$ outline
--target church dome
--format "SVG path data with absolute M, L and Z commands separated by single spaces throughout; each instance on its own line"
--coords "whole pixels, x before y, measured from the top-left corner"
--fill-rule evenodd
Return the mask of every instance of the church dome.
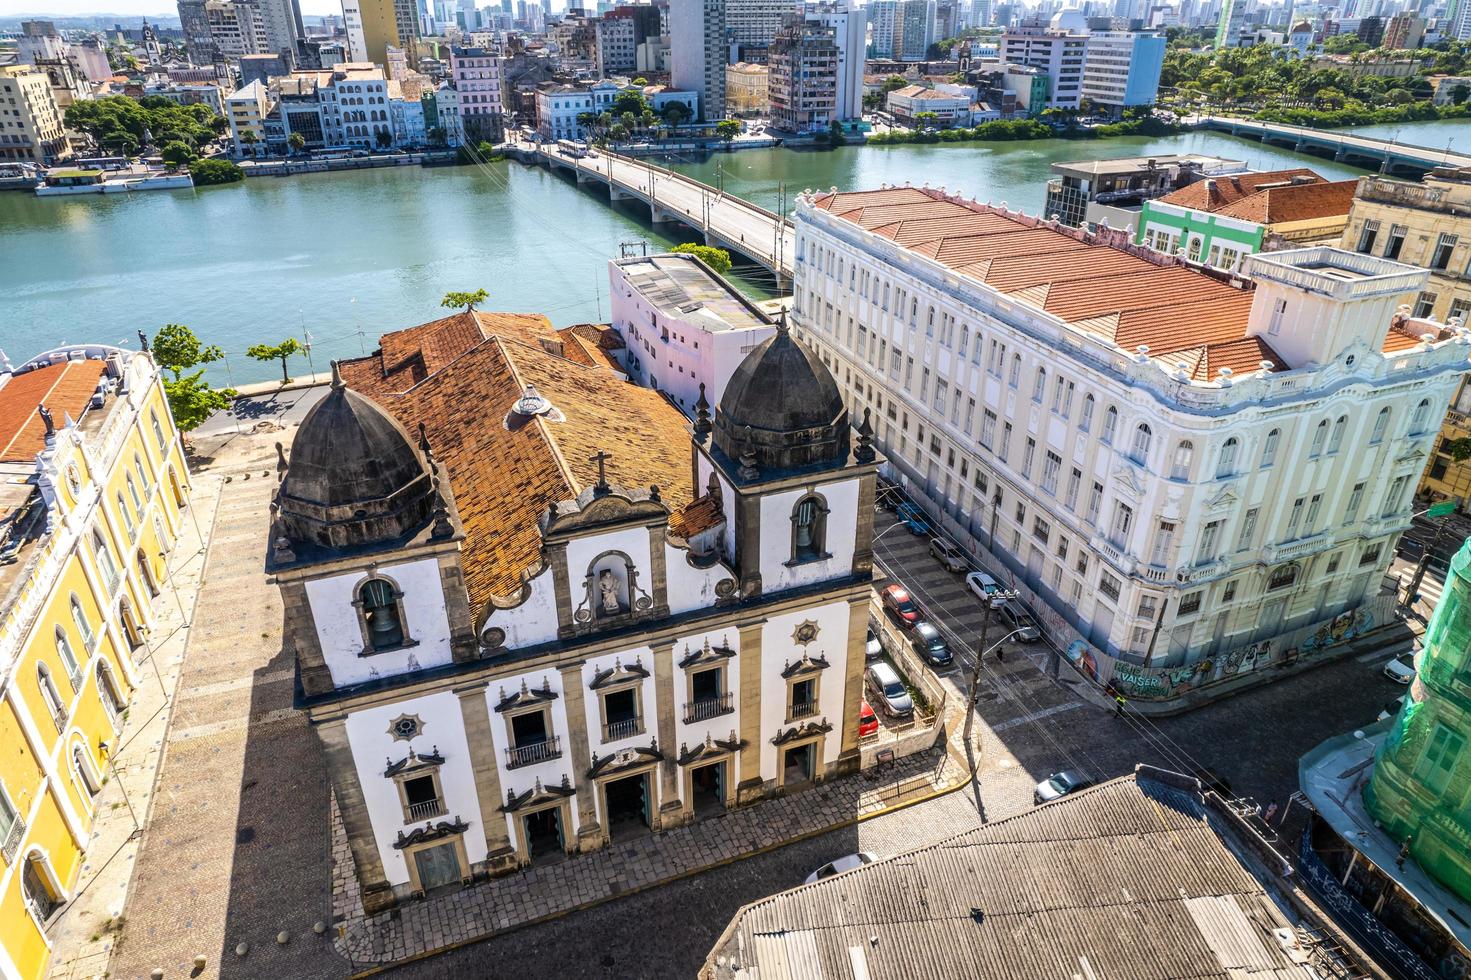
M 1071 34 L 1084 34 L 1088 33 L 1087 19 L 1079 7 L 1066 7 L 1056 13 L 1051 20 L 1050 25 L 1053 30 L 1062 31 Z
M 845 462 L 849 447 L 849 417 L 835 379 L 813 351 L 793 338 L 783 322 L 775 334 L 750 353 L 735 370 L 725 388 L 715 418 L 715 445 L 731 459 L 739 462 L 749 452 L 756 466 L 766 469 L 793 469 L 820 463 Z
M 352 548 L 397 540 L 411 535 L 431 518 L 436 495 L 431 471 L 404 428 L 375 402 L 346 388 L 334 367 L 334 382 L 327 396 L 308 412 L 293 440 L 289 463 L 281 489 L 279 531 L 291 541 L 327 548 Z

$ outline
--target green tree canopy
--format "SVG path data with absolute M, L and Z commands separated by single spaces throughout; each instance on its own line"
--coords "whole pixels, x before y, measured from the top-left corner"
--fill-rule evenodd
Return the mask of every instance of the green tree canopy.
M 159 96 L 152 96 L 139 100 L 124 96 L 109 96 L 98 99 L 76 101 L 66 109 L 65 122 L 67 127 L 84 133 L 102 146 L 110 138 L 115 139 L 125 134 L 133 139 L 135 146 L 141 146 L 146 133 L 154 144 L 162 146 L 177 140 L 195 148 L 207 142 L 224 128 L 225 121 L 207 106 L 200 104 L 184 106 Z
M 153 336 L 150 347 L 155 361 L 163 368 L 172 372 L 176 380 L 180 379 L 183 371 L 220 360 L 225 356 L 223 350 L 218 345 L 203 345 L 193 330 L 184 324 L 168 323 Z
M 716 125 L 715 129 L 719 138 L 727 144 L 732 143 L 737 136 L 741 133 L 742 125 L 738 120 L 722 120 Z
M 456 308 L 463 307 L 468 312 L 473 310 L 476 304 L 482 303 L 488 299 L 488 292 L 482 288 L 472 292 L 458 291 L 447 292 L 442 299 L 441 304 L 442 308 Z
M 229 407 L 238 393 L 233 389 L 214 389 L 203 380 L 203 369 L 191 374 L 164 381 L 165 394 L 176 426 L 180 432 L 189 432 L 196 428 L 215 412 Z
M 891 75 L 886 78 L 882 84 L 882 89 L 883 93 L 891 92 L 905 87 L 909 84 L 909 80 L 900 75 Z
M 287 138 L 287 143 L 290 149 L 294 152 L 300 152 L 306 146 L 306 138 L 299 132 L 292 131 Z
M 228 160 L 208 159 L 200 159 L 192 162 L 189 166 L 191 175 L 196 186 L 205 186 L 237 182 L 244 179 L 244 171 L 236 164 Z
M 635 116 L 639 116 L 650 107 L 642 93 L 631 89 L 622 92 L 615 98 L 610 108 L 610 112 L 615 116 L 620 116 L 626 113 L 631 113 Z
M 729 272 L 732 262 L 730 254 L 727 250 L 711 246 L 692 243 L 684 243 L 673 247 L 669 250 L 674 253 L 689 254 L 697 257 L 717 273 L 723 275 Z
M 305 349 L 295 338 L 288 338 L 276 345 L 259 344 L 249 347 L 246 352 L 247 356 L 260 361 L 279 360 L 281 364 L 283 384 L 288 384 L 291 380 L 288 370 L 288 358 L 293 355 L 303 353 Z
M 161 157 L 166 165 L 176 168 L 186 165 L 194 159 L 196 155 L 189 145 L 181 141 L 171 141 L 161 148 Z
M 691 115 L 691 111 L 685 103 L 677 101 L 670 101 L 662 111 L 663 118 L 667 124 L 673 127 L 677 127 L 688 121 Z

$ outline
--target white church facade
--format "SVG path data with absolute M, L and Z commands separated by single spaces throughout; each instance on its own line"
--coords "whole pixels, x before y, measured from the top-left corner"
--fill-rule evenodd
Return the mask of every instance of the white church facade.
M 713 416 L 702 398 L 692 428 L 662 395 L 628 384 L 610 370 L 566 357 L 541 319 L 470 313 L 386 336 L 373 356 L 337 366 L 330 394 L 305 418 L 281 464 L 268 564 L 284 595 L 287 637 L 298 658 L 300 701 L 320 737 L 368 911 L 381 910 L 407 897 L 668 827 L 857 769 L 864 642 L 869 603 L 875 457 L 865 424 L 851 426 L 835 382 L 814 355 L 782 330 L 740 365 Z M 454 357 L 441 357 L 447 336 L 457 337 Z

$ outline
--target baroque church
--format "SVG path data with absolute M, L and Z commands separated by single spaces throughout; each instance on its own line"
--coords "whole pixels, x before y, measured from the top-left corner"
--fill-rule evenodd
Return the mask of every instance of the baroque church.
M 471 311 L 384 336 L 372 356 L 335 364 L 330 392 L 307 415 L 280 464 L 266 566 L 283 592 L 286 640 L 298 660 L 298 702 L 320 736 L 368 912 L 414 896 L 678 825 L 857 769 L 877 458 L 867 418 L 853 425 L 832 376 L 816 356 L 782 328 L 741 362 L 713 413 L 702 395 L 692 424 L 660 394 L 628 383 L 586 338 L 555 330 L 543 317 Z

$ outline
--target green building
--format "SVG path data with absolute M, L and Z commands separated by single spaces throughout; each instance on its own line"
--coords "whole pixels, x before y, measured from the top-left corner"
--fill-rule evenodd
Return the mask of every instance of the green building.
M 1420 867 L 1461 898 L 1471 901 L 1471 754 L 1464 751 L 1471 734 L 1471 543 L 1466 542 L 1451 562 L 1445 591 L 1426 632 L 1417 668 L 1418 675 L 1390 732 L 1378 751 L 1371 779 L 1363 792 L 1366 808 L 1394 841 L 1409 843 L 1409 853 Z
M 1204 261 L 1213 266 L 1233 270 L 1239 267 L 1241 258 L 1260 250 L 1266 230 L 1262 224 L 1158 201 L 1147 201 L 1143 204 L 1136 232 L 1137 242 L 1157 251 L 1169 253 L 1185 252 L 1192 261 Z

